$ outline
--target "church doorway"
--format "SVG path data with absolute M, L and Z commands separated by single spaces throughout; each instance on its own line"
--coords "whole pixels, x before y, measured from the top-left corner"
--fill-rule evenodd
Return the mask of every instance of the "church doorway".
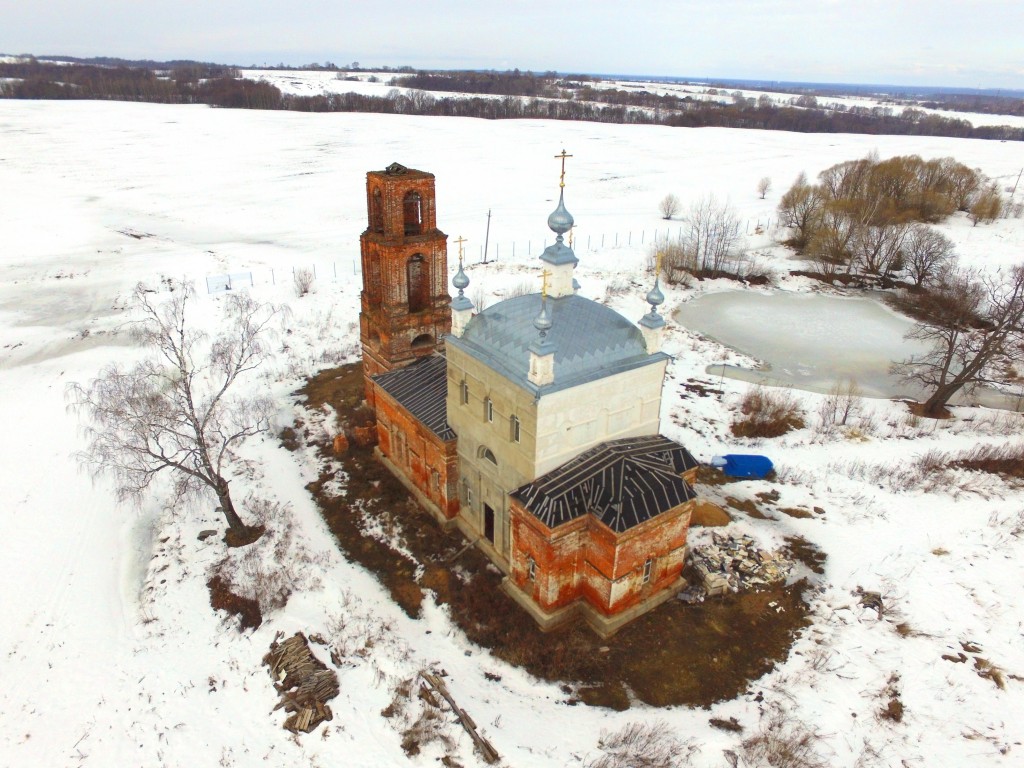
M 484 503 L 484 536 L 493 544 L 495 540 L 495 514 L 493 509 L 488 505 Z

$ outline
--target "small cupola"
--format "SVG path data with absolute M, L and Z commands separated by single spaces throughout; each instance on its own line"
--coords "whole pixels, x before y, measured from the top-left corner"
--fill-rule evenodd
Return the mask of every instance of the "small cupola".
M 465 296 L 464 291 L 468 286 L 470 281 L 463 269 L 463 245 L 464 241 L 461 237 L 456 241 L 459 245 L 459 268 L 452 281 L 452 285 L 458 290 L 458 294 L 451 301 L 452 321 L 451 333 L 457 337 L 462 337 L 466 327 L 473 315 L 474 306 L 471 300 Z
M 557 208 L 548 216 L 547 225 L 556 235 L 555 243 L 545 249 L 540 256 L 551 276 L 549 296 L 555 299 L 576 293 L 578 286 L 574 278 L 574 270 L 579 261 L 572 249 L 564 243 L 564 235 L 574 227 L 574 220 L 570 212 L 566 209 L 564 201 L 565 173 L 565 159 L 572 157 L 563 150 L 556 158 L 562 159 L 562 169 L 560 179 L 560 194 Z
M 661 256 L 659 252 L 656 264 L 655 282 L 653 288 L 647 293 L 646 300 L 652 309 L 642 317 L 638 324 L 642 332 L 646 348 L 649 354 L 660 352 L 662 347 L 664 330 L 666 322 L 656 309 L 666 300 L 659 286 L 661 263 Z
M 539 387 L 554 383 L 554 359 L 556 348 L 548 337 L 548 333 L 552 327 L 553 323 L 547 307 L 546 283 L 547 273 L 545 273 L 545 284 L 541 298 L 541 311 L 533 323 L 534 327 L 539 331 L 539 338 L 529 345 L 530 359 L 527 380 Z

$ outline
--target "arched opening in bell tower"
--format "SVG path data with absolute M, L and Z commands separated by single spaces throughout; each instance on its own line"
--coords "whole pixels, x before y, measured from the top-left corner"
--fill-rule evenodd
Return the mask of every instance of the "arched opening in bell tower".
M 408 308 L 410 313 L 420 312 L 429 306 L 429 279 L 428 270 L 425 258 L 422 254 L 416 254 L 409 258 L 407 265 Z
M 415 191 L 411 191 L 405 195 L 403 202 L 404 222 L 404 235 L 415 235 L 422 234 L 423 223 L 422 214 L 422 199 L 420 193 Z
M 383 233 L 384 229 L 384 216 L 381 190 L 379 188 L 374 190 L 371 197 L 370 218 L 370 227 L 373 232 L 379 233 Z

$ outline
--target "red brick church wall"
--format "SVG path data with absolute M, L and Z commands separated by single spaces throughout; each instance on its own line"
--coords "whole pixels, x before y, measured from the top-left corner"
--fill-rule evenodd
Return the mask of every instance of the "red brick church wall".
M 518 500 L 512 499 L 510 508 L 513 548 L 510 566 L 510 577 L 518 588 L 530 596 L 543 610 L 551 612 L 582 599 L 604 615 L 612 616 L 636 605 L 675 582 L 679 578 L 684 562 L 686 541 L 693 503 L 688 502 L 621 534 L 616 534 L 591 514 L 550 529 L 523 508 Z M 649 557 L 652 561 L 651 577 L 647 583 L 643 582 L 644 564 Z M 529 564 L 531 557 L 536 564 L 534 581 L 529 579 Z
M 410 482 L 440 510 L 446 519 L 453 519 L 459 512 L 457 452 L 456 440 L 445 441 L 417 420 L 389 394 L 371 381 L 377 420 L 378 448 L 402 473 Z

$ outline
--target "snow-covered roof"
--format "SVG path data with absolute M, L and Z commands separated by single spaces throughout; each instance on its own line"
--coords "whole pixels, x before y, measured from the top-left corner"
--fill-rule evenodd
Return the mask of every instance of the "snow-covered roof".
M 683 472 L 696 467 L 698 463 L 685 447 L 661 435 L 618 439 L 599 444 L 552 471 L 513 491 L 510 495 L 520 500 L 525 508 L 547 526 L 553 528 L 588 513 L 593 514 L 616 533 L 624 532 L 695 497 L 695 492 L 681 476 Z

